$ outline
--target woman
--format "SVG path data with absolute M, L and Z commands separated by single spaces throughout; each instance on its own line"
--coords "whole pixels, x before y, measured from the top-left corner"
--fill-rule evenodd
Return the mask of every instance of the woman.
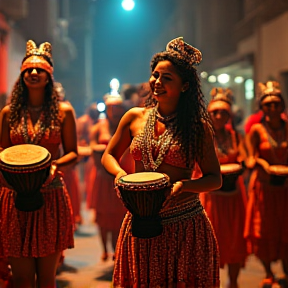
M 114 251 L 116 247 L 116 243 L 122 221 L 125 215 L 126 210 L 123 204 L 117 196 L 114 189 L 114 177 L 104 169 L 101 163 L 101 158 L 105 149 L 116 129 L 121 118 L 126 111 L 124 107 L 120 96 L 113 96 L 109 94 L 106 94 L 105 101 L 107 118 L 101 120 L 91 128 L 90 143 L 95 166 L 96 176 L 93 180 L 92 193 L 90 208 L 94 208 L 96 212 L 96 222 L 100 230 L 101 239 L 103 251 L 101 258 L 105 262 L 108 258 L 108 234 L 111 233 L 112 247 Z M 95 172 L 91 169 L 92 176 Z
M 15 145 L 28 143 L 43 146 L 50 152 L 53 162 L 50 176 L 43 185 L 41 191 L 44 198 L 44 204 L 40 209 L 30 212 L 21 211 L 15 208 L 14 201 L 16 193 L 2 178 L 0 194 L 0 257 L 8 257 L 12 271 L 14 287 L 36 287 L 35 274 L 37 281 L 37 287 L 54 287 L 56 270 L 63 249 L 74 248 L 72 211 L 69 196 L 60 173 L 55 168 L 62 168 L 76 160 L 77 156 L 76 125 L 72 107 L 60 101 L 54 85 L 53 76 L 52 48 L 50 43 L 46 42 L 37 47 L 33 40 L 28 40 L 26 48 L 26 55 L 23 60 L 21 68 L 21 73 L 13 89 L 10 104 L 2 109 L 0 119 L 1 134 L 0 145 L 2 150 Z M 59 159 L 59 147 L 62 142 L 64 155 Z
M 286 224 L 288 220 L 287 208 L 288 206 L 288 184 L 287 180 L 288 172 L 288 123 L 282 119 L 281 114 L 285 108 L 285 104 L 279 87 L 279 83 L 272 81 L 266 83 L 258 83 L 257 97 L 259 102 L 259 106 L 263 112 L 264 116 L 261 122 L 253 125 L 251 128 L 247 138 L 249 151 L 249 155 L 246 166 L 251 169 L 254 168 L 250 178 L 248 194 L 249 198 L 247 208 L 247 218 L 245 230 L 245 235 L 249 241 L 251 248 L 251 252 L 255 254 L 263 264 L 265 271 L 265 278 L 263 281 L 263 287 L 271 287 L 276 280 L 271 268 L 271 262 L 281 259 L 285 276 L 280 282 L 284 282 L 287 288 L 288 282 L 288 227 Z
M 230 178 L 231 188 L 224 184 L 220 189 L 214 192 L 201 194 L 200 198 L 215 231 L 219 246 L 220 256 L 220 266 L 222 269 L 226 263 L 228 265 L 229 283 L 227 287 L 232 288 L 238 288 L 237 281 L 240 270 L 244 265 L 247 254 L 246 249 L 246 242 L 244 238 L 245 208 L 247 200 L 245 187 L 242 175 L 235 179 L 231 180 L 233 174 L 230 174 Z M 231 127 L 226 124 L 231 120 L 232 113 L 231 108 L 233 95 L 231 89 L 213 88 L 211 92 L 212 99 L 207 107 L 210 114 L 215 132 L 215 140 L 216 152 L 220 163 L 223 170 L 228 168 L 230 170 L 221 172 L 236 173 L 233 175 L 240 175 L 242 169 L 240 163 L 245 159 L 246 155 L 243 145 L 243 140 L 241 135 Z
M 152 59 L 150 85 L 152 93 L 148 107 L 139 107 L 130 109 L 123 117 L 102 158 L 102 162 L 108 172 L 114 175 L 116 184 L 120 177 L 127 174 L 119 164 L 119 159 L 130 144 L 130 150 L 135 161 L 135 172 L 155 171 L 164 173 L 168 175 L 172 184 L 171 193 L 160 213 L 164 230 L 160 236 L 149 239 L 142 239 L 131 236 L 131 213 L 127 213 L 123 222 L 117 244 L 115 266 L 113 280 L 114 287 L 219 287 L 219 268 L 217 244 L 209 221 L 199 200 L 199 193 L 214 190 L 221 186 L 221 179 L 219 163 L 215 153 L 212 137 L 212 129 L 203 99 L 197 72 L 194 66 L 200 62 L 202 58 L 200 51 L 185 42 L 179 37 L 169 42 L 165 51 L 156 54 Z M 192 172 L 196 163 L 200 166 L 204 177 L 196 180 L 191 180 Z

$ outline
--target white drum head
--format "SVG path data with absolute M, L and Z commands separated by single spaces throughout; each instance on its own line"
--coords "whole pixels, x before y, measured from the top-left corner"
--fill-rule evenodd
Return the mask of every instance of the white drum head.
M 130 183 L 139 183 L 143 182 L 143 183 L 151 181 L 156 181 L 161 179 L 165 177 L 165 175 L 161 173 L 155 172 L 137 172 L 139 173 L 135 173 L 123 176 L 121 179 L 125 184 L 125 182 Z
M 4 163 L 9 165 L 18 166 L 22 166 L 40 163 L 42 161 L 47 158 L 48 154 L 49 156 L 49 151 L 45 148 L 44 147 L 32 144 L 20 144 L 22 145 L 17 145 L 7 148 L 3 151 L 0 154 L 0 160 Z

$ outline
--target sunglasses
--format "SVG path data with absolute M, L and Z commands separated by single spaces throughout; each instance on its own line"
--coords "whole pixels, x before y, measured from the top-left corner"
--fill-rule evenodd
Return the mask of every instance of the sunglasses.
M 41 68 L 29 68 L 26 70 L 30 75 L 32 72 L 32 71 L 36 70 L 37 74 L 39 74 L 43 72 L 45 72 L 45 70 Z

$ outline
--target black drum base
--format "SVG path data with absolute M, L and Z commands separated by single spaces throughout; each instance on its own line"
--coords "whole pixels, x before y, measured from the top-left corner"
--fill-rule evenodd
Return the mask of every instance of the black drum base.
M 44 199 L 43 194 L 39 191 L 37 191 L 37 192 L 31 195 L 24 194 L 24 195 L 20 193 L 17 193 L 15 200 L 15 208 L 21 211 L 28 212 L 36 211 L 37 210 L 41 208 L 44 204 Z
M 144 239 L 156 237 L 162 234 L 163 228 L 162 224 L 161 223 L 161 219 L 159 216 L 153 217 L 141 217 L 137 215 L 132 215 L 132 236 L 139 238 L 143 238 Z
M 270 175 L 270 184 L 274 186 L 280 186 L 284 185 L 284 184 L 286 180 L 287 176 L 282 176 L 271 174 Z

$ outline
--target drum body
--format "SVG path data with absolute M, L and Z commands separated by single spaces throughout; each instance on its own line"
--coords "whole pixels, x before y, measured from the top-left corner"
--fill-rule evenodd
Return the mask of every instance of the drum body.
M 220 189 L 219 190 L 226 192 L 230 192 L 236 190 L 236 185 L 238 177 L 243 173 L 243 169 L 244 170 L 242 165 L 237 163 L 231 163 L 227 164 L 224 164 L 220 165 L 221 172 L 222 176 L 222 185 Z
M 40 209 L 44 203 L 44 199 L 40 189 L 47 178 L 49 174 L 51 163 L 51 155 L 46 148 L 36 145 L 30 144 L 14 145 L 6 149 L 0 154 L 0 169 L 7 183 L 16 191 L 15 206 L 18 210 L 28 212 Z
M 270 184 L 274 186 L 280 186 L 284 185 L 285 182 L 287 177 L 288 177 L 288 166 L 282 165 L 271 165 L 270 168 Z
M 166 198 L 166 193 L 170 185 L 169 178 L 166 174 L 155 172 L 140 172 L 138 173 L 129 174 L 119 178 L 116 186 L 119 190 L 122 199 L 125 206 L 132 213 L 132 235 L 139 238 L 150 238 L 158 236 L 162 233 L 163 230 L 159 213 Z

